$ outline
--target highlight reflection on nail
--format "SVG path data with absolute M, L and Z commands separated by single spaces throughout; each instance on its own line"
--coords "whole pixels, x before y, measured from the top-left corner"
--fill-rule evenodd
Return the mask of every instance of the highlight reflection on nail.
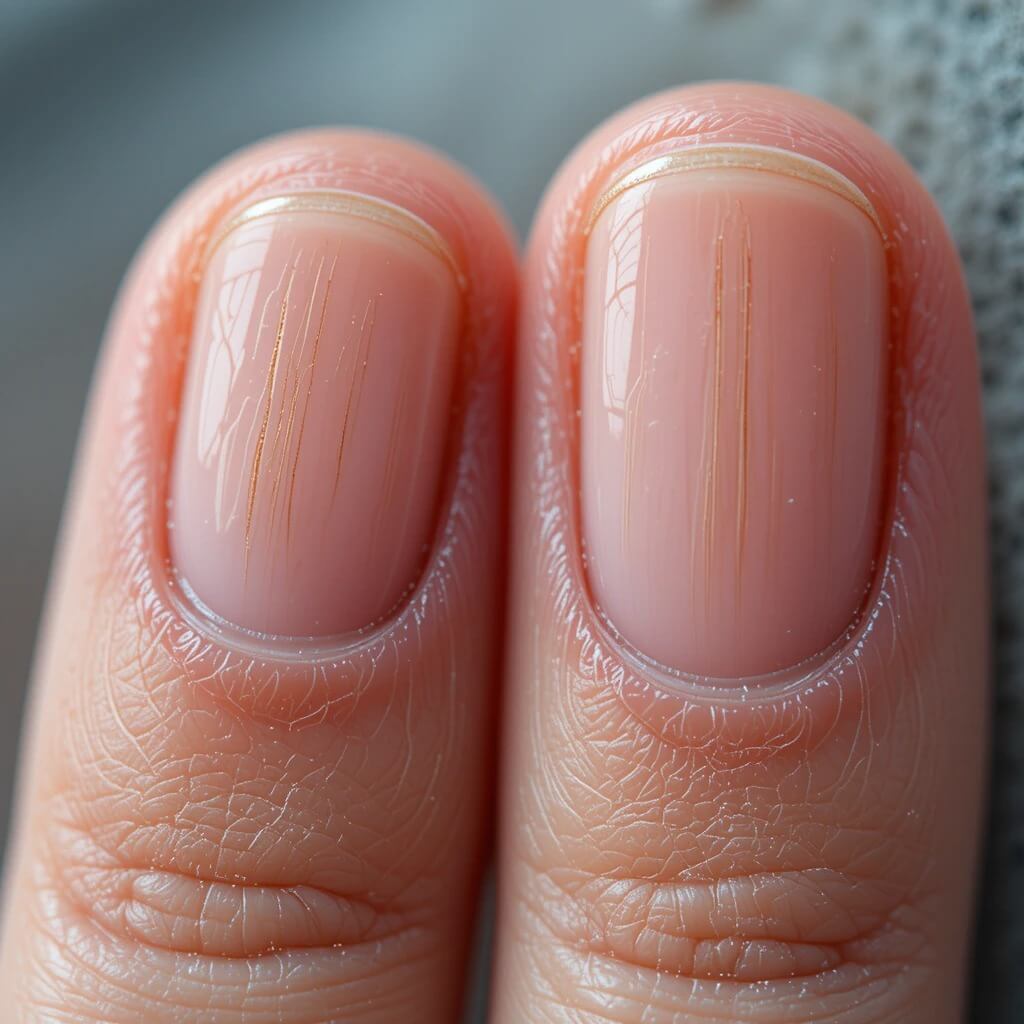
M 296 636 L 342 634 L 369 625 L 391 611 L 414 580 L 434 527 L 458 339 L 460 294 L 451 256 L 441 238 L 411 214 L 368 197 L 314 192 L 265 200 L 232 219 L 211 245 L 200 292 L 173 471 L 171 547 L 176 568 L 203 603 L 219 616 L 253 631 Z

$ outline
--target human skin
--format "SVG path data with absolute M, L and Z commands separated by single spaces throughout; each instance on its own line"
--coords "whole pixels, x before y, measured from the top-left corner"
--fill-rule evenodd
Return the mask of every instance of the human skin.
M 279 635 L 339 636 L 379 621 L 394 609 L 419 570 L 436 525 L 460 330 L 461 278 L 447 242 L 424 222 L 391 204 L 324 191 L 281 196 L 250 203 L 217 233 L 205 257 L 170 488 L 169 558 L 182 578 L 213 613 L 250 630 Z
M 532 232 L 522 287 L 512 546 L 515 553 L 504 715 L 500 924 L 494 1020 L 513 1021 L 955 1021 L 962 1014 L 985 741 L 987 617 L 983 458 L 973 329 L 958 262 L 935 208 L 904 162 L 860 124 L 818 102 L 768 88 L 713 83 L 655 97 L 613 118 L 577 149 L 550 188 Z M 690 144 L 772 145 L 822 161 L 854 183 L 876 209 L 885 237 L 891 308 L 886 502 L 876 580 L 852 634 L 823 657 L 769 679 L 717 682 L 674 676 L 635 656 L 595 610 L 582 555 L 577 491 L 579 434 L 571 382 L 577 378 L 580 278 L 587 218 L 601 192 L 629 165 Z
M 196 185 L 162 221 L 133 267 L 113 318 L 87 421 L 38 656 L 5 896 L 0 986 L 13 1021 L 450 1021 L 458 1018 L 475 905 L 493 815 L 498 818 L 499 907 L 491 1016 L 493 1022 L 955 1022 L 963 1009 L 986 735 L 987 607 L 983 454 L 973 327 L 957 259 L 934 206 L 903 161 L 860 124 L 823 104 L 775 89 L 724 83 L 666 92 L 618 114 L 579 146 L 548 189 L 519 272 L 503 219 L 463 173 L 412 144 L 367 133 L 323 131 L 275 139 L 234 157 Z M 813 191 L 791 198 L 811 246 L 835 237 L 820 213 L 846 224 L 846 262 L 842 344 L 876 344 L 877 359 L 842 351 L 861 402 L 834 430 L 798 434 L 812 455 L 835 443 L 860 483 L 803 489 L 807 531 L 824 522 L 839 495 L 852 537 L 821 563 L 838 581 L 830 590 L 795 556 L 777 565 L 778 606 L 804 610 L 800 643 L 781 642 L 754 619 L 725 646 L 687 626 L 698 605 L 664 573 L 656 595 L 679 603 L 680 639 L 659 625 L 672 615 L 634 615 L 635 559 L 621 562 L 588 508 L 595 481 L 614 491 L 637 482 L 641 511 L 657 476 L 679 471 L 673 445 L 650 445 L 659 463 L 643 480 L 588 419 L 586 362 L 603 333 L 587 329 L 604 197 L 626 171 L 682 149 L 766 147 L 827 166 L 866 199 L 873 223 Z M 267 197 L 341 191 L 392 204 L 426 224 L 451 254 L 462 293 L 455 374 L 439 489 L 423 562 L 402 556 L 411 588 L 381 620 L 390 582 L 360 604 L 338 594 L 339 637 L 311 623 L 335 612 L 327 585 L 306 602 L 197 582 L 198 597 L 232 612 L 209 616 L 181 586 L 210 559 L 252 559 L 251 547 L 219 547 L 197 512 L 180 555 L 167 508 L 184 416 L 198 296 L 212 238 L 232 215 Z M 709 204 L 785 185 L 750 167 L 705 185 Z M 794 396 L 829 313 L 799 306 L 809 345 L 785 350 Z M 791 343 L 753 289 L 752 345 Z M 778 289 L 816 279 L 780 238 Z M 680 345 L 715 336 L 715 299 L 702 315 L 679 325 Z M 745 432 L 718 432 L 721 466 L 744 467 Z M 267 638 L 242 629 L 247 614 L 280 616 L 286 636 Z M 312 404 L 310 460 L 329 450 L 326 412 Z M 746 336 L 742 316 L 724 313 L 719 338 L 727 347 Z M 720 302 L 738 302 L 727 236 Z M 761 524 L 773 501 L 750 480 L 750 514 Z M 736 576 L 740 547 L 698 564 Z M 338 551 L 363 529 L 352 515 L 335 523 Z M 714 520 L 723 543 L 739 543 L 733 511 Z M 655 515 L 668 558 L 690 557 Z M 674 407 L 670 394 L 641 424 L 652 431 Z M 509 489 L 503 459 L 510 426 L 515 438 Z M 768 616 L 773 574 L 756 580 Z M 516 380 L 510 396 L 514 317 L 518 312 Z M 496 737 L 502 751 L 499 787 L 490 770 Z M 332 491 L 313 479 L 296 500 Z M 316 271 L 304 301 L 316 318 Z M 733 593 L 714 576 L 704 594 Z M 252 473 L 257 443 L 238 464 Z
M 7 900 L 0 985 L 15 1020 L 178 1021 L 451 1020 L 461 997 L 461 979 L 490 816 L 493 707 L 498 690 L 499 565 L 507 379 L 517 280 L 510 236 L 479 189 L 443 160 L 411 144 L 367 133 L 324 131 L 273 139 L 228 161 L 189 192 L 155 230 L 133 268 L 118 302 L 88 418 L 41 649 Z M 186 612 L 170 561 L 166 503 L 198 274 L 209 238 L 229 215 L 265 196 L 342 188 L 397 204 L 443 236 L 466 278 L 465 328 L 460 345 L 461 384 L 433 547 L 414 593 L 386 624 L 354 642 L 284 640 L 261 643 Z

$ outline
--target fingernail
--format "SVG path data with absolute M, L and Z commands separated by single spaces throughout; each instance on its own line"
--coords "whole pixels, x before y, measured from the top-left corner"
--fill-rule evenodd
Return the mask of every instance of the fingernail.
M 887 358 L 887 280 L 881 235 L 871 206 L 855 186 L 828 167 L 795 155 L 752 147 L 709 147 L 654 160 L 612 187 L 598 203 L 587 246 L 584 294 L 582 378 L 582 515 L 588 576 L 596 603 L 627 643 L 655 662 L 690 674 L 735 679 L 791 667 L 832 646 L 854 622 L 872 583 L 882 508 Z
M 262 200 L 230 221 L 213 243 L 199 291 L 171 483 L 170 548 L 177 572 L 199 603 L 237 627 L 289 637 L 345 634 L 376 623 L 393 611 L 416 580 L 435 530 L 459 327 L 460 293 L 444 240 L 412 214 L 377 199 L 340 193 L 308 193 Z

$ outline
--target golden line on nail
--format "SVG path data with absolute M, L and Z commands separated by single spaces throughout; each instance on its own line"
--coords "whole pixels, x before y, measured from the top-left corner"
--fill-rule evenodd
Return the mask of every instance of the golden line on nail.
M 365 310 L 356 343 L 355 360 L 352 379 L 349 386 L 341 424 L 333 491 L 331 496 L 336 496 L 341 477 L 347 435 L 350 421 L 358 409 L 368 365 L 370 345 L 376 322 L 376 297 L 369 300 Z
M 260 470 L 270 414 L 277 383 L 277 377 L 282 341 L 285 333 L 290 297 L 296 274 L 295 265 L 293 264 L 287 286 L 284 291 L 278 323 L 265 386 L 266 402 L 253 458 L 248 495 L 245 537 L 245 569 L 248 570 L 248 561 L 251 545 L 255 503 L 260 474 Z
M 585 230 L 589 234 L 600 215 L 611 203 L 626 191 L 660 177 L 690 171 L 735 168 L 779 174 L 819 186 L 851 202 L 870 219 L 884 239 L 885 235 L 880 219 L 868 198 L 854 183 L 829 165 L 804 155 L 759 145 L 717 144 L 713 145 L 696 145 L 653 158 L 622 175 L 600 194 L 591 211 Z
M 448 264 L 460 289 L 465 289 L 465 280 L 453 253 L 447 242 L 439 232 L 417 216 L 390 202 L 363 194 L 340 191 L 314 191 L 267 197 L 238 212 L 221 225 L 210 241 L 205 254 L 204 262 L 208 261 L 213 252 L 224 239 L 236 229 L 252 221 L 282 214 L 312 212 L 357 218 L 388 227 L 403 234 L 440 258 Z

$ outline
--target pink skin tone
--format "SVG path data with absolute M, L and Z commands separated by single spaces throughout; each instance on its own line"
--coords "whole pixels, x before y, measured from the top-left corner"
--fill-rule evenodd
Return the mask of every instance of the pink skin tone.
M 500 508 L 504 484 L 505 389 L 517 284 L 515 254 L 506 228 L 491 202 L 466 174 L 420 146 L 367 132 L 321 131 L 284 136 L 242 152 L 205 177 L 158 225 L 133 266 L 115 313 L 87 423 L 36 674 L 36 697 L 7 892 L 0 972 L 6 1021 L 68 1020 L 126 1024 L 192 1021 L 245 1024 L 287 1021 L 448 1022 L 457 1018 L 478 884 L 487 848 L 499 625 Z M 383 625 L 352 641 L 256 638 L 206 621 L 178 592 L 166 527 L 173 461 L 187 416 L 189 351 L 209 241 L 237 214 L 272 197 L 347 192 L 396 206 L 440 235 L 463 280 L 457 375 L 440 429 L 445 435 L 444 482 L 430 509 L 426 558 L 406 567 L 413 590 Z M 349 232 L 368 242 L 369 266 L 390 265 L 415 280 L 434 320 L 387 342 L 396 347 L 445 338 L 452 274 L 431 252 L 406 255 L 405 242 L 334 220 L 316 236 Z
M 40 650 L 4 909 L 0 986 L 11 1021 L 445 1022 L 457 1021 L 492 813 L 500 818 L 498 927 L 491 1024 L 880 1024 L 953 1024 L 963 1003 L 985 742 L 987 634 L 984 480 L 976 362 L 967 295 L 939 215 L 905 164 L 862 125 L 822 104 L 774 89 L 715 83 L 656 96 L 618 115 L 582 144 L 555 179 L 537 219 L 521 280 L 504 222 L 465 174 L 412 144 L 367 133 L 319 131 L 276 139 L 236 156 L 197 184 L 154 232 L 132 270 L 114 317 L 89 415 Z M 740 168 L 659 176 L 645 192 L 615 191 L 624 174 L 682 149 L 763 146 L 831 167 L 868 205 L 801 177 Z M 643 298 L 624 321 L 609 315 L 607 276 L 616 218 L 640 197 Z M 238 375 L 223 375 L 217 323 L 231 269 L 251 241 L 253 299 L 288 315 L 237 324 Z M 714 430 L 716 401 L 708 396 L 708 325 L 721 313 L 715 537 L 687 528 L 688 507 L 703 503 L 708 475 L 699 440 Z M 326 193 L 363 197 L 378 214 L 245 218 L 269 199 Z M 620 368 L 641 430 L 636 456 L 610 426 L 600 367 Z M 355 416 L 335 496 L 340 419 L 362 364 L 375 403 Z M 397 294 L 377 326 L 370 355 L 351 357 L 353 311 Z M 504 559 L 505 430 L 515 421 L 511 557 Z M 784 523 L 762 460 L 773 440 L 790 508 Z M 374 529 L 395 539 L 385 572 L 369 571 Z M 507 408 L 516 307 L 520 310 L 515 403 Z M 490 778 L 497 719 L 504 760 L 500 794 Z M 505 706 L 495 715 L 501 636 L 506 651 Z M 370 454 L 390 452 L 414 472 L 387 474 Z M 768 360 L 788 383 L 789 403 L 770 393 Z M 725 413 L 747 406 L 749 450 Z M 253 465 L 268 398 L 264 439 L 246 538 Z M 240 448 L 201 443 L 247 425 Z M 750 272 L 737 218 L 741 202 L 751 230 Z M 339 254 L 329 291 L 318 254 Z M 375 351 L 401 371 L 372 378 Z M 722 234 L 721 282 L 707 257 Z M 279 334 L 278 389 L 266 384 Z M 423 429 L 394 429 L 404 408 Z M 400 400 L 402 378 L 421 386 Z
M 415 581 L 434 534 L 458 339 L 460 296 L 450 257 L 415 232 L 430 229 L 376 200 L 329 194 L 287 197 L 287 203 L 314 202 L 319 210 L 270 213 L 245 220 L 219 241 L 206 267 L 196 315 L 172 480 L 171 555 L 179 572 L 205 605 L 228 621 L 251 631 L 292 636 L 344 634 L 374 624 L 391 612 Z M 371 218 L 384 214 L 393 218 L 388 224 Z
M 770 88 L 725 83 L 691 87 L 647 99 L 605 123 L 568 159 L 544 198 L 525 258 L 520 321 L 513 521 L 514 575 L 510 614 L 504 736 L 498 951 L 492 1021 L 498 1024 L 594 1024 L 956 1022 L 962 1018 L 986 736 L 987 606 L 984 467 L 976 353 L 968 299 L 953 246 L 934 206 L 905 163 L 863 125 L 819 102 Z M 681 678 L 630 650 L 629 596 L 611 594 L 621 617 L 609 626 L 595 603 L 594 566 L 602 550 L 582 552 L 587 519 L 588 359 L 588 224 L 601 199 L 630 169 L 693 146 L 764 146 L 823 162 L 857 187 L 875 211 L 883 234 L 889 299 L 885 454 L 877 558 L 861 615 L 854 608 L 863 555 L 851 558 L 846 588 L 787 658 L 818 655 L 763 680 L 694 680 L 685 674 L 701 651 L 679 615 L 680 645 L 665 639 L 664 660 L 679 657 Z M 841 222 L 846 255 L 865 247 L 859 264 L 844 269 L 872 304 L 880 289 L 857 211 Z M 686 316 L 675 332 L 676 384 L 690 365 L 696 317 Z M 783 659 L 774 635 L 734 656 L 756 670 Z M 779 259 L 815 279 L 781 236 Z M 851 619 L 855 629 L 823 657 L 808 647 L 831 644 Z M 679 190 L 661 208 L 673 218 L 689 205 Z M 843 302 L 841 314 L 866 327 L 875 321 Z M 800 602 L 795 586 L 780 575 L 781 601 Z M 817 224 L 835 213 L 828 201 L 815 207 Z M 727 505 L 721 530 L 734 530 L 736 517 Z M 876 380 L 869 362 L 855 372 L 866 383 Z M 790 364 L 800 384 L 807 370 L 794 356 Z M 702 651 L 725 657 L 713 637 Z M 869 328 L 859 342 L 881 345 Z M 873 457 L 861 454 L 864 481 Z M 867 514 L 873 501 L 855 496 Z
M 677 171 L 627 188 L 603 210 L 589 238 L 584 289 L 581 441 L 583 533 L 594 596 L 628 643 L 661 664 L 693 674 L 736 679 L 786 668 L 826 649 L 849 626 L 866 598 L 877 554 L 882 492 L 888 333 L 885 265 L 881 236 L 869 217 L 845 196 L 782 171 L 736 167 Z

